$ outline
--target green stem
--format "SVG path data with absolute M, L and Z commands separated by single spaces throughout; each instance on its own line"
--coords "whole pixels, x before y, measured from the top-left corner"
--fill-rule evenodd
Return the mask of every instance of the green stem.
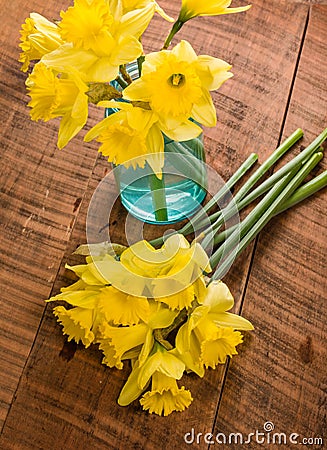
M 310 172 L 318 163 L 324 155 L 320 152 L 311 156 L 310 160 L 294 175 L 295 169 L 289 173 L 281 180 L 276 183 L 276 184 L 240 225 L 240 230 L 235 230 L 226 241 L 223 247 L 226 247 L 228 255 L 218 267 L 211 280 L 220 279 L 226 272 L 234 260 L 247 246 L 257 235 L 262 229 L 276 213 L 278 209 L 294 192 Z M 210 257 L 210 264 L 214 267 L 218 264 L 222 255 L 221 247 Z M 235 248 L 235 242 L 234 235 L 241 236 L 241 240 Z
M 285 202 L 280 205 L 275 214 L 275 216 L 289 209 L 313 195 L 323 188 L 327 187 L 327 171 L 325 171 L 310 181 L 303 185 L 298 188 Z M 216 245 L 226 240 L 235 230 L 240 224 L 236 224 L 231 227 L 225 230 L 218 234 L 214 238 L 214 244 Z
M 168 217 L 166 201 L 164 180 L 164 176 L 162 173 L 162 179 L 159 179 L 154 173 L 149 175 L 149 184 L 151 191 L 154 210 L 155 218 L 158 222 L 168 222 Z
M 243 186 L 235 196 L 233 200 L 237 202 L 238 210 L 240 211 L 260 196 L 266 192 L 279 180 L 292 170 L 307 161 L 311 156 L 321 145 L 327 137 L 327 127 L 310 145 L 260 185 L 253 191 L 251 193 L 244 197 L 245 193 L 249 190 L 246 186 L 247 183 Z M 231 209 L 228 205 L 224 210 L 218 212 L 211 216 L 211 221 L 216 220 L 208 230 L 212 235 L 212 232 L 217 233 L 217 232 L 224 222 L 230 218 L 235 210 L 234 204 Z M 263 171 L 266 172 L 268 160 L 272 161 L 277 157 L 276 152 L 280 153 L 282 148 L 285 144 L 289 145 L 300 131 L 299 129 L 289 137 L 253 175 L 248 181 L 251 187 L 255 184 L 255 180 L 261 178 L 261 170 L 264 165 Z M 209 235 L 202 243 L 205 247 L 208 246 L 210 239 Z M 198 226 L 200 230 L 206 223 L 199 223 Z
M 124 89 L 129 85 L 118 75 L 115 80 L 122 88 L 123 89 Z
M 131 84 L 133 81 L 133 80 L 129 74 L 126 68 L 126 64 L 122 64 L 124 65 L 120 65 L 120 72 L 123 79 L 127 85 Z
M 263 163 L 250 177 L 240 189 L 234 197 L 233 201 L 232 210 L 235 211 L 234 202 L 238 204 L 250 190 L 262 177 L 303 135 L 303 131 L 299 128 L 288 137 Z M 217 232 L 224 221 L 231 217 L 228 205 L 224 210 L 218 212 L 211 216 L 211 221 L 216 220 L 212 229 Z M 207 225 L 207 218 L 206 220 L 198 223 L 194 231 L 197 231 Z M 187 228 L 186 233 L 183 228 L 180 232 L 187 234 L 194 230 Z
M 232 176 L 226 183 L 213 197 L 203 208 L 200 212 L 195 215 L 192 220 L 192 224 L 201 219 L 211 208 L 213 206 L 219 202 L 229 191 L 245 174 L 253 165 L 257 161 L 258 157 L 256 153 L 252 153 L 247 159 Z M 188 223 L 180 230 L 177 232 L 186 235 L 193 231 L 192 225 Z M 160 237 L 149 242 L 154 246 L 162 245 L 163 241 L 163 237 Z M 207 221 L 205 221 L 205 225 L 207 225 Z
M 304 135 L 302 129 L 298 128 L 295 132 L 290 135 L 263 163 L 253 174 L 241 188 L 234 197 L 236 202 L 242 199 L 249 191 L 278 160 Z
M 232 176 L 227 182 L 198 213 L 194 216 L 192 220 L 192 224 L 196 223 L 205 217 L 207 212 L 214 206 L 216 206 L 218 203 L 230 190 L 245 174 L 253 165 L 258 159 L 258 154 L 252 153 L 247 159 Z M 192 225 L 188 223 L 182 228 L 179 232 L 183 234 L 187 234 L 194 231 Z M 207 223 L 207 218 L 205 222 Z
M 310 181 L 298 188 L 277 210 L 276 215 L 281 213 L 290 208 L 314 194 L 327 186 L 327 171 L 325 171 Z
M 142 67 L 145 60 L 145 55 L 142 55 L 138 57 L 137 60 L 138 69 L 139 75 L 141 78 L 142 71 Z
M 165 41 L 163 48 L 163 50 L 164 50 L 168 49 L 171 42 L 176 33 L 181 29 L 184 23 L 178 20 L 174 23 L 174 24 L 168 36 Z

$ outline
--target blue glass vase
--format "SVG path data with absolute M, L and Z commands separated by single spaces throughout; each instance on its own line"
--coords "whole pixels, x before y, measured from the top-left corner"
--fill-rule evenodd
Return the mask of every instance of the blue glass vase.
M 120 193 L 120 200 L 129 213 L 141 221 L 153 224 L 167 224 L 181 221 L 192 216 L 199 209 L 207 191 L 207 178 L 203 140 L 203 133 L 197 138 L 181 142 L 173 141 L 164 135 L 165 164 L 162 170 L 162 180 L 157 179 L 147 162 L 144 168 L 136 167 L 127 168 L 122 165 L 113 166 L 116 183 Z M 139 74 L 137 64 L 133 63 L 126 67 L 132 79 L 138 78 Z M 107 108 L 105 112 L 106 117 L 118 111 L 114 108 Z M 113 82 L 114 86 L 119 89 L 117 83 Z

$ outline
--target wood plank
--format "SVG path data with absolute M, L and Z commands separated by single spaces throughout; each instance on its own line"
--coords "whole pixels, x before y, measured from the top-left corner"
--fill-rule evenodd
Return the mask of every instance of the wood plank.
M 121 372 L 107 369 L 100 365 L 101 356 L 96 349 L 86 350 L 66 344 L 49 307 L 46 312 L 4 428 L 1 444 L 4 448 L 85 448 L 147 448 L 182 447 L 184 434 L 193 427 L 200 432 L 206 432 L 212 425 L 220 392 L 219 386 L 224 368 L 217 371 L 209 371 L 202 381 L 190 375 L 185 378 L 185 383 L 191 390 L 195 399 L 193 405 L 182 415 L 175 414 L 165 419 L 148 415 L 142 412 L 137 402 L 126 409 L 117 406 L 116 399 L 129 371 L 128 366 Z M 209 53 L 233 62 L 235 77 L 232 83 L 224 85 L 223 89 L 214 95 L 220 121 L 217 129 L 206 131 L 206 143 L 208 151 L 208 162 L 226 178 L 232 173 L 251 151 L 258 150 L 262 158 L 276 146 L 281 126 L 307 14 L 307 7 L 286 2 L 280 7 L 281 2 L 274 0 L 267 5 L 263 0 L 258 1 L 250 14 L 216 18 L 196 19 L 194 26 L 188 25 L 180 36 L 189 39 L 199 53 Z M 87 206 L 90 196 L 107 169 L 107 163 L 99 157 L 87 196 L 82 204 L 64 262 L 69 258 L 69 263 L 75 261 L 69 255 L 76 245 L 85 241 L 84 229 Z M 228 275 L 228 281 L 239 305 L 245 285 L 251 250 L 249 250 Z M 147 33 L 147 48 L 157 49 L 167 31 L 167 26 L 156 18 L 152 30 Z M 123 240 L 121 221 L 125 216 L 118 207 L 112 232 L 115 239 Z M 54 288 L 54 293 L 67 282 L 67 274 L 62 267 Z M 168 11 L 176 14 L 178 7 L 167 0 L 160 3 Z M 294 19 L 289 23 L 290 16 Z
M 326 376 L 326 322 L 327 318 L 326 297 L 327 288 L 326 277 L 326 192 L 323 191 L 305 203 L 277 218 L 261 233 L 242 310 L 245 315 L 253 320 L 256 330 L 246 341 L 241 357 L 231 363 L 224 389 L 214 433 L 222 432 L 226 434 L 239 432 L 245 435 L 258 429 L 262 432 L 264 423 L 270 420 L 275 426 L 275 433 L 297 433 L 299 442 L 304 438 L 326 438 L 325 394 Z M 327 78 L 325 67 L 327 52 L 327 6 L 316 6 L 311 9 L 310 19 L 285 128 L 285 136 L 296 126 L 304 127 L 305 133 L 304 145 L 308 143 L 326 126 L 327 98 L 326 92 Z M 319 171 L 327 166 L 326 158 L 319 164 Z M 298 448 L 288 442 L 284 448 Z M 248 448 L 256 448 L 254 440 Z M 312 448 L 325 448 L 317 444 Z
M 2 25 L 1 42 L 1 105 L 2 131 L 0 159 L 1 163 L 1 206 L 0 279 L 2 295 L 0 310 L 0 426 L 3 423 L 36 334 L 44 309 L 44 299 L 49 296 L 78 212 L 78 206 L 85 192 L 97 153 L 90 145 L 84 145 L 81 137 L 77 138 L 67 148 L 60 152 L 56 147 L 56 135 L 59 122 L 41 123 L 33 123 L 29 118 L 29 109 L 26 105 L 27 99 L 24 82 L 26 77 L 20 70 L 18 41 L 20 25 L 32 9 L 50 17 L 54 17 L 64 2 L 53 3 L 46 6 L 34 1 L 22 1 L 18 2 L 2 2 L 1 9 L 6 12 L 6 19 Z

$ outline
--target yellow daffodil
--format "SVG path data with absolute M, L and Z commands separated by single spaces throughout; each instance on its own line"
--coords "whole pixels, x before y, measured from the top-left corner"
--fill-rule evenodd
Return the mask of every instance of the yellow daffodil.
M 122 164 L 128 167 L 143 167 L 147 161 L 155 174 L 160 178 L 162 177 L 162 168 L 164 164 L 164 140 L 163 133 L 172 139 L 177 140 L 187 140 L 198 136 L 202 131 L 200 127 L 190 121 L 187 121 L 179 124 L 173 123 L 171 129 L 167 128 L 167 124 L 162 122 L 156 113 L 149 108 L 148 103 L 141 102 L 140 106 L 125 102 L 102 101 L 97 105 L 100 106 L 119 109 L 119 111 L 102 120 L 86 134 L 85 141 L 89 141 L 96 138 L 101 144 L 99 150 L 103 155 L 108 157 L 108 161 L 118 164 Z
M 167 238 L 163 246 L 157 250 L 146 241 L 140 241 L 122 250 L 119 262 L 110 254 L 86 257 L 86 264 L 72 266 L 66 265 L 67 268 L 71 270 L 80 278 L 79 282 L 71 287 L 74 292 L 67 291 L 66 295 L 72 296 L 76 290 L 95 289 L 102 289 L 103 295 L 111 293 L 117 308 L 116 318 L 122 313 L 120 307 L 126 302 L 126 313 L 130 318 L 135 317 L 136 312 L 132 308 L 136 308 L 138 317 L 144 321 L 147 307 L 144 301 L 145 297 L 153 298 L 156 302 L 167 304 L 170 309 L 180 310 L 191 307 L 194 300 L 201 304 L 206 297 L 207 291 L 202 273 L 211 271 L 208 257 L 200 245 L 194 242 L 190 245 L 183 235 L 176 234 Z M 125 295 L 135 297 L 129 304 L 129 296 L 124 300 L 116 291 L 122 291 Z M 108 320 L 115 321 L 114 317 L 107 312 Z M 127 305 L 131 305 L 131 310 L 127 311 Z
M 234 330 L 252 330 L 253 326 L 250 322 L 243 318 L 234 314 L 225 312 L 233 306 L 233 298 L 229 290 L 225 284 L 220 281 L 215 281 L 207 286 L 207 295 L 202 305 L 195 308 L 188 320 L 179 330 L 176 339 L 176 347 L 177 353 L 189 368 L 199 374 L 203 373 L 202 366 L 215 368 L 218 363 L 225 363 L 227 356 L 237 355 L 236 346 L 242 342 L 242 337 L 241 333 Z
M 130 375 L 119 396 L 118 403 L 122 406 L 126 406 L 139 397 L 148 386 L 152 377 L 155 373 L 159 373 L 168 377 L 179 380 L 183 375 L 185 368 L 185 364 L 171 351 L 167 351 L 161 344 L 154 343 L 152 354 L 142 361 L 138 361 L 136 362 Z
M 173 129 L 191 117 L 205 126 L 216 126 L 216 112 L 209 91 L 216 89 L 225 81 L 233 75 L 228 70 L 232 67 L 222 60 L 204 55 L 198 57 L 190 44 L 183 40 L 170 51 L 166 50 L 147 54 L 142 69 L 142 75 L 124 90 L 124 98 L 134 101 L 143 101 L 149 103 L 153 111 L 157 113 L 163 126 L 169 130 Z
M 78 73 L 71 68 L 71 72 L 60 77 L 50 68 L 46 67 L 41 61 L 34 68 L 26 81 L 27 88 L 31 101 L 27 104 L 32 108 L 30 113 L 32 120 L 36 121 L 40 120 L 47 121 L 56 117 L 62 117 L 58 135 L 58 147 L 62 148 L 80 131 L 87 121 L 88 113 L 88 98 L 86 94 L 88 90 L 88 86 L 83 82 Z
M 68 68 L 72 66 L 78 71 L 83 73 L 88 82 L 107 82 L 115 79 L 118 74 L 119 66 L 134 60 L 142 54 L 143 50 L 139 38 L 146 28 L 154 13 L 155 5 L 151 2 L 143 8 L 123 14 L 122 9 L 119 5 L 111 11 L 110 2 L 103 0 L 75 0 L 74 5 L 61 13 L 62 20 L 59 25 L 64 44 L 54 51 L 41 58 L 44 63 L 60 72 L 67 72 Z
M 156 1 L 152 0 L 122 0 L 123 10 L 124 14 L 137 9 L 141 9 L 148 5 L 150 3 L 154 4 L 155 6 L 155 12 L 156 12 L 167 21 L 172 22 L 174 21 L 174 19 L 165 13 L 165 12 Z
M 145 393 L 140 400 L 140 403 L 144 410 L 148 410 L 150 414 L 154 413 L 158 415 L 162 415 L 166 416 L 170 414 L 174 411 L 180 412 L 185 410 L 191 403 L 193 399 L 190 391 L 184 389 L 186 387 L 179 388 L 175 379 L 167 376 L 159 372 L 155 372 L 152 377 L 152 387 L 150 391 Z
M 60 34 L 59 29 L 57 25 L 49 21 L 44 17 L 36 13 L 31 13 L 29 18 L 27 18 L 22 26 L 20 33 L 21 33 L 20 43 L 19 45 L 22 50 L 19 60 L 22 64 L 21 70 L 25 73 L 28 69 L 31 61 L 41 59 L 46 54 L 56 49 L 63 44 Z
M 211 270 L 208 256 L 200 245 L 196 242 L 190 244 L 182 234 L 177 233 L 168 237 L 160 249 L 156 249 L 145 240 L 137 242 L 125 250 L 121 255 L 121 260 L 122 264 L 133 272 L 141 275 L 145 275 L 155 277 L 174 275 L 185 269 L 189 263 L 191 267 L 187 267 L 188 272 L 193 272 L 195 269 L 197 273 L 202 273 L 203 270 L 210 272 Z
M 63 334 L 68 336 L 68 341 L 75 340 L 78 344 L 80 340 L 86 348 L 95 340 L 95 336 L 92 330 L 93 326 L 93 320 L 92 311 L 87 309 L 79 308 L 75 308 L 68 310 L 62 306 L 59 306 L 53 309 L 54 314 L 63 327 Z
M 121 102 L 103 102 L 104 106 L 113 105 L 120 110 L 101 121 L 86 134 L 85 140 L 89 141 L 96 138 L 102 144 L 99 149 L 99 152 L 108 157 L 108 161 L 118 164 L 123 164 L 127 167 L 132 166 L 135 168 L 137 166 L 143 167 L 147 161 L 154 173 L 160 174 L 164 163 L 164 141 L 163 136 L 158 125 L 158 118 L 152 111 Z
M 181 22 L 185 22 L 197 16 L 204 16 L 221 15 L 242 12 L 248 10 L 252 5 L 248 5 L 243 7 L 229 8 L 233 0 L 182 0 L 182 6 L 180 14 L 178 20 Z
M 70 289 L 62 289 L 61 293 L 49 299 L 48 301 L 54 301 L 61 300 L 66 302 L 72 306 L 88 309 L 93 311 L 93 317 L 101 316 L 102 320 L 115 325 L 133 325 L 138 324 L 141 320 L 146 322 L 149 318 L 150 310 L 148 299 L 144 297 L 137 297 L 129 295 L 124 292 L 118 290 L 112 286 L 87 285 L 83 280 L 79 280 L 76 284 L 76 288 Z M 75 268 L 75 273 L 79 270 Z
M 106 323 L 102 323 L 100 336 L 97 341 L 100 345 L 100 349 L 104 354 L 103 363 L 111 367 L 115 367 L 119 369 L 123 368 L 123 360 L 137 357 L 141 364 L 146 361 L 154 345 L 153 330 L 159 328 L 164 328 L 170 325 L 174 320 L 177 314 L 160 305 L 155 305 L 153 301 L 149 306 L 150 312 L 145 322 L 141 322 L 136 325 L 128 326 L 113 326 Z
M 107 321 L 117 325 L 133 325 L 137 324 L 141 321 L 148 321 L 150 310 L 147 298 L 143 297 L 137 297 L 129 295 L 116 289 L 112 285 L 102 288 L 99 297 L 99 308 L 104 314 Z
M 118 369 L 123 369 L 123 359 L 131 359 L 130 351 L 136 349 L 138 354 L 146 339 L 148 328 L 146 324 L 142 323 L 136 325 L 127 327 L 116 327 L 105 324 L 102 328 L 102 337 L 98 341 L 100 345 L 99 348 L 104 352 L 104 357 L 102 362 L 110 367 L 115 367 Z
M 183 235 L 175 234 L 167 239 L 162 247 L 157 250 L 146 241 L 140 241 L 132 245 L 121 253 L 120 261 L 116 261 L 112 256 L 98 257 L 93 260 L 89 257 L 87 266 L 78 266 L 74 271 L 85 281 L 89 280 L 90 284 L 98 284 L 100 280 L 104 283 L 111 283 L 118 289 L 135 296 L 147 295 L 165 303 L 172 309 L 181 309 L 190 307 L 195 298 L 201 304 L 206 292 L 202 276 L 203 271 L 210 272 L 211 270 L 208 257 L 200 245 L 194 242 L 191 246 Z

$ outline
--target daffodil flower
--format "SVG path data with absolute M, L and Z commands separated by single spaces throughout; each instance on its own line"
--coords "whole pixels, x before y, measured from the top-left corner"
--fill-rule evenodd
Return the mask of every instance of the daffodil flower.
M 118 164 L 122 164 L 126 167 L 144 167 L 147 162 L 159 179 L 162 177 L 162 168 L 164 164 L 164 140 L 163 133 L 172 139 L 181 140 L 187 140 L 198 136 L 202 131 L 200 127 L 188 120 L 182 123 L 171 123 L 162 122 L 156 113 L 149 108 L 148 103 L 141 102 L 140 106 L 125 102 L 103 101 L 98 103 L 98 106 L 109 108 L 115 108 L 119 111 L 107 117 L 97 124 L 86 134 L 85 139 L 87 142 L 94 139 L 101 143 L 99 150 L 103 155 L 108 157 L 108 161 Z M 173 128 L 167 128 L 169 126 Z
M 28 95 L 32 98 L 28 104 L 31 108 L 30 114 L 32 119 L 36 121 L 40 120 L 47 121 L 56 117 L 61 117 L 57 144 L 59 148 L 63 148 L 84 126 L 88 117 L 88 98 L 86 94 L 88 87 L 81 78 L 79 73 L 72 68 L 68 74 L 64 74 L 59 78 L 56 73 L 41 62 L 34 66 L 33 71 L 26 80 L 26 84 L 28 91 Z
M 140 400 L 140 403 L 145 411 L 146 409 L 150 414 L 154 413 L 158 415 L 162 415 L 167 416 L 175 411 L 182 412 L 190 405 L 193 399 L 189 390 L 186 390 L 183 385 L 180 389 L 178 386 L 175 378 L 169 377 L 159 372 L 155 372 L 152 377 L 152 385 L 151 390 L 145 393 Z
M 89 141 L 96 138 L 101 144 L 99 150 L 103 155 L 108 157 L 108 161 L 118 164 L 123 164 L 127 167 L 132 166 L 136 169 L 136 166 L 144 167 L 146 161 L 150 165 L 154 173 L 160 174 L 164 163 L 164 141 L 163 136 L 158 125 L 158 119 L 156 115 L 153 111 L 134 106 L 128 103 L 118 102 L 101 102 L 101 105 L 106 107 L 114 105 L 119 111 L 102 120 L 86 134 L 85 141 Z
M 188 320 L 179 330 L 176 339 L 176 347 L 177 353 L 189 368 L 200 375 L 204 373 L 203 366 L 215 368 L 218 363 L 225 363 L 227 356 L 237 355 L 236 346 L 242 342 L 242 336 L 240 332 L 234 330 L 253 330 L 252 324 L 244 318 L 226 311 L 233 307 L 234 302 L 233 298 L 227 286 L 220 281 L 213 281 L 207 288 L 207 294 L 202 306 L 195 308 Z
M 209 91 L 218 89 L 222 83 L 233 75 L 228 70 L 232 67 L 222 60 L 204 55 L 197 56 L 190 43 L 183 40 L 170 51 L 164 50 L 146 55 L 142 68 L 142 75 L 124 90 L 123 97 L 129 100 L 148 102 L 152 110 L 159 116 L 162 126 L 168 130 L 175 130 L 181 123 L 185 123 L 191 117 L 201 124 L 211 127 L 216 125 L 216 112 Z M 190 129 L 192 122 L 187 122 Z
M 136 325 L 127 327 L 116 327 L 106 324 L 101 328 L 102 333 L 101 337 L 98 341 L 100 350 L 105 354 L 102 362 L 110 367 L 115 367 L 118 369 L 123 369 L 123 359 L 129 359 L 138 355 L 146 339 L 148 328 L 146 324 L 142 323 Z M 136 350 L 136 354 L 131 354 L 132 350 Z
M 26 19 L 24 24 L 23 24 L 20 32 L 21 36 L 19 45 L 22 50 L 19 60 L 22 64 L 21 70 L 25 73 L 28 69 L 31 61 L 41 59 L 46 54 L 53 51 L 63 44 L 63 40 L 61 39 L 59 27 L 55 24 L 49 21 L 41 15 L 36 13 L 31 13 L 29 18 Z
M 68 310 L 62 306 L 58 306 L 53 309 L 54 314 L 63 327 L 63 334 L 68 336 L 68 341 L 74 340 L 77 344 L 81 341 L 86 348 L 90 346 L 95 339 L 93 314 L 92 310 L 78 307 Z
M 144 362 L 137 361 L 134 365 L 133 369 L 119 396 L 118 403 L 122 406 L 126 406 L 139 397 L 149 385 L 151 378 L 155 373 L 159 373 L 168 377 L 179 380 L 183 375 L 185 369 L 185 365 L 181 359 L 174 355 L 172 351 L 168 351 L 159 344 L 155 342 L 152 352 Z
M 101 327 L 101 335 L 97 341 L 100 345 L 100 349 L 104 354 L 103 363 L 111 367 L 115 367 L 119 369 L 123 369 L 123 360 L 138 357 L 141 363 L 147 359 L 154 345 L 153 330 L 157 328 L 166 327 L 170 325 L 174 320 L 177 314 L 160 305 L 160 306 L 152 304 L 151 312 L 147 321 L 136 324 L 138 325 L 118 327 L 103 323 Z
M 157 250 L 145 241 L 141 241 L 135 244 L 125 251 L 121 256 L 121 263 L 132 272 L 137 273 L 143 277 L 152 277 L 147 284 L 148 289 L 156 300 L 165 303 L 172 309 L 177 309 L 190 308 L 196 298 L 200 304 L 204 296 L 204 282 L 202 276 L 203 271 L 210 272 L 211 270 L 208 257 L 200 245 L 194 242 L 191 246 L 188 242 L 182 235 L 177 234 L 169 237 L 161 248 Z
M 67 265 L 66 267 L 75 272 L 82 282 L 90 286 L 98 286 L 102 287 L 111 284 L 117 289 L 135 297 L 147 296 L 155 299 L 155 301 L 166 303 L 172 309 L 190 308 L 194 300 L 202 303 L 206 294 L 206 289 L 202 273 L 211 271 L 208 257 L 200 245 L 194 242 L 190 245 L 183 235 L 175 234 L 167 239 L 162 247 L 157 250 L 146 241 L 140 241 L 123 250 L 118 261 L 111 255 L 86 256 L 86 264 L 77 265 L 72 267 Z
M 101 0 L 75 0 L 74 5 L 61 13 L 62 20 L 59 24 L 61 35 L 65 43 L 54 51 L 44 56 L 42 60 L 47 65 L 60 72 L 67 72 L 67 68 L 71 66 L 83 73 L 88 82 L 107 82 L 116 78 L 119 72 L 119 66 L 131 62 L 141 55 L 143 51 L 139 38 L 146 28 L 154 13 L 155 5 L 151 2 L 144 7 L 124 14 L 119 6 L 111 10 L 109 2 Z
M 229 8 L 233 0 L 182 0 L 182 6 L 180 14 L 178 20 L 181 22 L 185 22 L 195 17 L 200 16 L 205 16 L 222 15 L 241 12 L 248 10 L 252 5 L 248 5 L 243 7 Z

